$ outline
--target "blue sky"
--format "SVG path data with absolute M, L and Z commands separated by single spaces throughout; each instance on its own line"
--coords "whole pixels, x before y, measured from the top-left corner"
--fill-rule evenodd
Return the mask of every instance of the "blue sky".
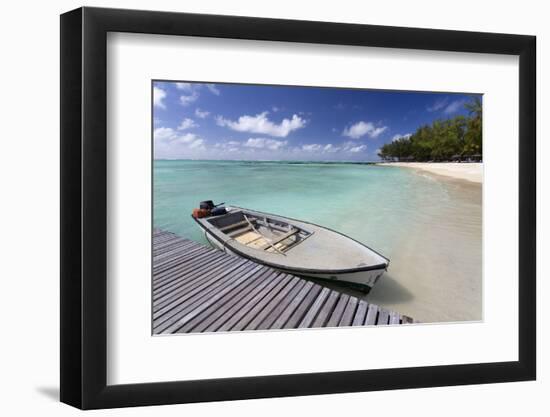
M 464 94 L 407 92 L 330 88 L 274 86 L 154 81 L 153 86 L 153 130 L 155 159 L 219 159 L 242 160 L 303 160 L 326 161 L 377 161 L 377 151 L 383 144 L 412 133 L 422 125 L 461 114 L 468 115 L 463 105 L 473 96 Z

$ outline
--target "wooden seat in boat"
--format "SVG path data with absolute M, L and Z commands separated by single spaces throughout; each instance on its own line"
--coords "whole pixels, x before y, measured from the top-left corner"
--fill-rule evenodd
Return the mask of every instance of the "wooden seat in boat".
M 291 229 L 291 230 L 274 240 L 272 240 L 261 247 L 260 248 L 261 250 L 265 250 L 279 243 L 296 234 L 299 233 L 299 229 Z

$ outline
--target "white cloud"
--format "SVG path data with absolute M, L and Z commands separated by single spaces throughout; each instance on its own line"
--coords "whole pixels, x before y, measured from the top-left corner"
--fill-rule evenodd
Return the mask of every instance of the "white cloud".
M 211 93 L 217 96 L 221 95 L 220 94 L 220 91 L 216 86 L 215 84 L 206 84 L 206 86 Z
M 199 125 L 189 118 L 184 118 L 178 127 L 177 129 L 180 130 L 185 130 L 198 127 Z
M 299 150 L 311 153 L 318 153 L 322 154 L 342 152 L 349 153 L 356 153 L 363 152 L 367 150 L 367 145 L 363 144 L 358 144 L 352 141 L 342 143 L 342 146 L 336 146 L 330 143 L 325 145 L 315 143 L 302 145 Z
M 190 158 L 192 159 L 208 157 L 210 152 L 207 148 L 207 140 L 194 133 L 188 132 L 184 133 L 175 129 L 166 127 L 155 128 L 153 133 L 154 137 L 154 154 L 156 159 L 163 158 L 173 159 L 176 158 Z
M 342 135 L 349 137 L 353 139 L 358 139 L 366 135 L 372 138 L 376 138 L 387 129 L 387 126 L 376 127 L 372 122 L 367 122 L 361 121 L 354 124 L 348 128 L 345 128 Z
M 192 91 L 191 94 L 187 95 L 181 95 L 180 98 L 180 104 L 184 106 L 186 106 L 192 103 L 198 99 L 199 98 L 199 94 L 195 91 Z
M 175 83 L 177 89 L 185 91 L 189 91 L 189 92 L 195 89 L 196 87 L 196 85 L 190 83 L 178 82 L 179 83 Z
M 197 138 L 192 141 L 189 146 L 190 149 L 205 149 L 204 145 L 205 141 L 201 138 Z
M 193 144 L 195 141 L 200 140 L 203 144 L 203 140 L 199 138 L 196 134 L 192 133 L 187 133 L 185 134 L 180 136 L 174 137 L 174 141 L 176 142 Z
M 351 147 L 349 150 L 349 152 L 354 153 L 362 152 L 367 150 L 367 145 L 358 145 L 360 146 Z
M 166 96 L 166 92 L 162 89 L 158 87 L 154 87 L 153 92 L 153 98 L 154 106 L 159 107 L 165 109 L 166 107 L 163 101 Z
M 154 129 L 153 135 L 155 140 L 161 140 L 173 138 L 174 134 L 175 136 L 175 132 L 172 128 L 161 127 Z
M 242 116 L 236 121 L 226 119 L 219 115 L 216 120 L 218 125 L 223 127 L 227 127 L 233 130 L 241 132 L 246 132 L 264 134 L 277 137 L 286 137 L 290 132 L 304 127 L 307 122 L 296 114 L 293 115 L 291 119 L 283 119 L 279 125 L 269 120 L 267 117 L 268 112 L 264 112 L 254 116 L 246 115 Z
M 326 145 L 325 145 L 323 149 L 324 152 L 335 153 L 333 152 L 337 152 L 341 149 L 340 148 L 335 146 L 330 143 Z
M 433 112 L 441 110 L 446 106 L 449 100 L 448 97 L 444 97 L 444 98 L 437 99 L 432 106 L 427 107 L 427 111 L 429 112 Z
M 452 102 L 444 109 L 444 113 L 447 114 L 451 114 L 456 112 L 461 109 L 464 104 L 464 100 L 456 100 Z
M 177 82 L 179 83 L 175 83 L 176 88 L 183 91 L 189 92 L 189 93 L 198 91 L 199 90 L 204 86 L 213 94 L 217 96 L 221 95 L 220 94 L 220 91 L 216 85 L 214 84 L 189 83 L 185 82 Z
M 249 138 L 243 145 L 247 147 L 261 149 L 278 150 L 285 147 L 288 142 L 284 141 L 266 138 Z
M 204 119 L 210 115 L 210 112 L 202 110 L 198 108 L 195 111 L 195 116 L 200 118 L 203 119 Z
M 319 151 L 323 148 L 322 145 L 318 144 L 308 144 L 302 146 L 302 150 L 304 150 L 310 152 L 315 152 Z
M 465 101 L 462 99 L 450 101 L 449 97 L 444 97 L 436 100 L 432 106 L 427 107 L 427 111 L 430 112 L 442 111 L 445 114 L 451 114 L 457 112 L 463 106 Z
M 408 133 L 403 135 L 401 134 L 395 134 L 392 138 L 392 142 L 403 138 L 406 139 L 410 138 L 413 135 L 410 133 Z
M 229 141 L 215 143 L 214 147 L 221 150 L 225 152 L 235 152 L 242 151 L 241 145 L 242 143 L 238 141 L 231 140 Z
M 358 144 L 357 142 L 353 141 L 349 141 L 342 144 L 341 149 L 343 152 L 350 153 L 356 153 L 363 152 L 367 150 L 367 145 L 363 144 Z
M 186 133 L 181 135 L 175 130 L 171 128 L 163 127 L 158 128 L 154 129 L 153 136 L 154 136 L 155 144 L 160 143 L 164 145 L 171 144 L 186 144 L 192 147 L 196 147 L 205 143 L 204 139 L 193 133 Z M 195 144 L 196 141 L 199 144 Z
M 317 143 L 311 143 L 306 145 L 302 145 L 301 150 L 304 151 L 308 152 L 327 153 L 334 153 L 338 152 L 343 149 L 338 146 L 334 146 L 332 143 L 328 143 L 325 145 Z

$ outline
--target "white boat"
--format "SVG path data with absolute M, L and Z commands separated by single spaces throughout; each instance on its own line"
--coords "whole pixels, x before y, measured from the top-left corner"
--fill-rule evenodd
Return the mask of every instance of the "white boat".
M 230 254 L 246 258 L 260 264 L 266 265 L 294 275 L 349 283 L 365 292 L 369 291 L 388 268 L 389 260 L 360 242 L 331 229 L 307 222 L 239 207 L 228 207 L 217 209 L 209 202 L 212 206 L 212 215 L 200 218 L 193 216 L 208 241 L 215 247 Z

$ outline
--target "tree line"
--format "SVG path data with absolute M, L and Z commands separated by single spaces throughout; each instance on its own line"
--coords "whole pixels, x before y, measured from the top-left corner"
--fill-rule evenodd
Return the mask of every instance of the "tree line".
M 413 135 L 399 138 L 382 146 L 377 155 L 382 159 L 388 161 L 442 161 L 476 159 L 474 160 L 482 160 L 482 107 L 481 100 L 476 97 L 472 101 L 465 103 L 464 107 L 468 110 L 469 116 L 458 116 L 444 120 L 436 120 L 430 125 L 420 126 Z

